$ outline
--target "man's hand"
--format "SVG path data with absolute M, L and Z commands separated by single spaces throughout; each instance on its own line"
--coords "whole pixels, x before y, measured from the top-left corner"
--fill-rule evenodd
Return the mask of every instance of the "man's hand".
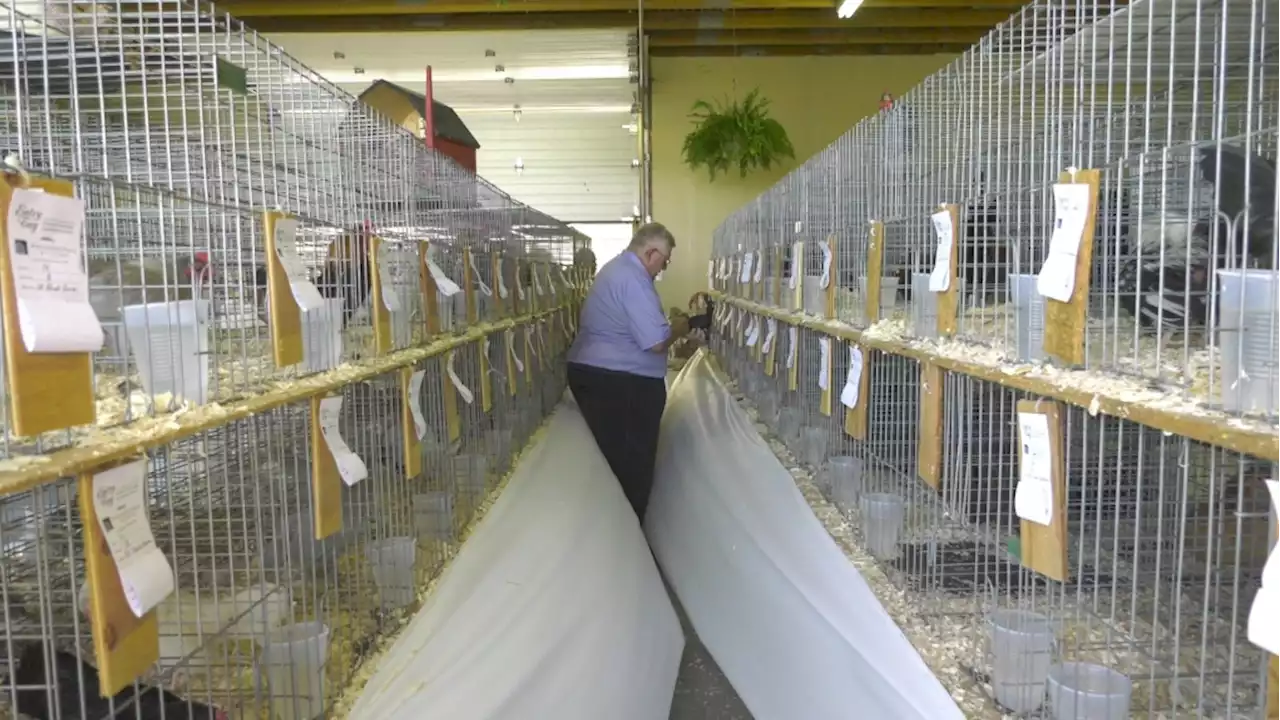
M 688 316 L 682 313 L 670 319 L 671 334 L 672 340 L 682 338 L 688 335 L 690 331 Z

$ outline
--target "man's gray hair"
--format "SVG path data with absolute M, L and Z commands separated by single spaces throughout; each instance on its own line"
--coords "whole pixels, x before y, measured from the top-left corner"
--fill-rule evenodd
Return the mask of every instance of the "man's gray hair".
M 643 225 L 636 231 L 628 247 L 632 251 L 642 250 L 654 244 L 655 241 L 663 241 L 667 250 L 673 249 L 676 244 L 673 235 L 664 225 L 655 222 Z

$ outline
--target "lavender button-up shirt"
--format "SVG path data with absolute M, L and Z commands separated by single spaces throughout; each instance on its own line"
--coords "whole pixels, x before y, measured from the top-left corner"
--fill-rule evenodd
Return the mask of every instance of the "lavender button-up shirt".
M 649 377 L 664 379 L 667 369 L 666 353 L 652 352 L 648 349 L 668 339 L 670 329 L 653 282 L 638 256 L 629 251 L 624 251 L 600 269 L 584 302 L 577 336 L 568 354 L 568 362 Z

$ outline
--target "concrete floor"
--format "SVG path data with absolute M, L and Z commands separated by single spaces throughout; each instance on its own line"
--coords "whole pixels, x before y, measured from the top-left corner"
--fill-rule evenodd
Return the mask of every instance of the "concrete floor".
M 704 646 L 699 641 L 675 596 L 671 594 L 672 602 L 681 621 L 686 637 L 686 642 L 680 671 L 675 688 L 670 716 L 670 720 L 754 720 L 752 716 Z

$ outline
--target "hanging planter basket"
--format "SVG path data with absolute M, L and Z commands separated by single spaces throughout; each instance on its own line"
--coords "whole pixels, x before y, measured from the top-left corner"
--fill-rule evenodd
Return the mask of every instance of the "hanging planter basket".
M 769 101 L 761 97 L 757 88 L 747 94 L 742 100 L 711 103 L 700 100 L 694 104 L 689 117 L 696 127 L 684 138 L 683 155 L 685 163 L 693 170 L 705 168 L 713 182 L 719 174 L 727 174 L 735 168 L 744 179 L 751 171 L 770 168 L 784 159 L 794 159 L 794 149 L 783 126 L 768 114 Z

